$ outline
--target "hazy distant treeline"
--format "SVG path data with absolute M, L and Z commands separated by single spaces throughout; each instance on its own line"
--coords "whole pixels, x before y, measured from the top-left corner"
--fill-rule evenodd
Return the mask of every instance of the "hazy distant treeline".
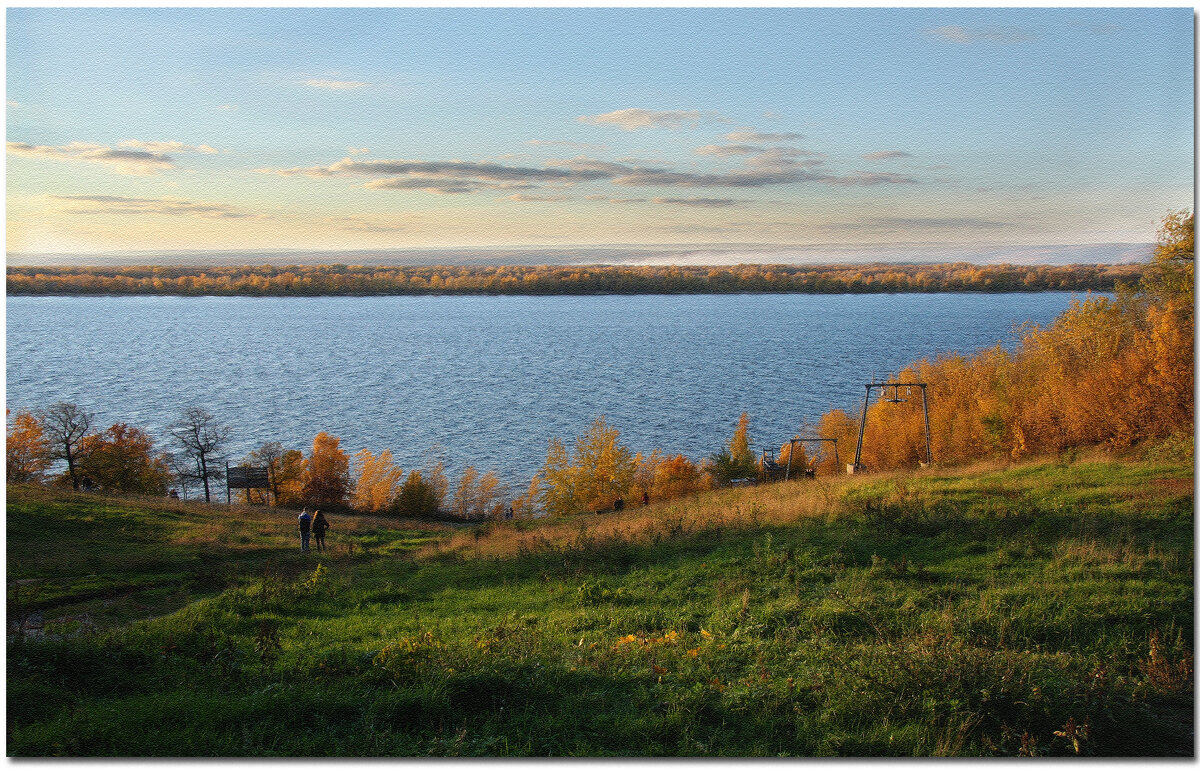
M 809 293 L 980 292 L 1037 291 L 1113 291 L 1118 283 L 1132 285 L 1140 279 L 1146 265 L 1105 265 L 1027 266 L 954 263 L 917 265 L 742 265 L 731 267 L 691 266 L 510 266 L 488 267 L 440 266 L 421 267 L 407 266 L 377 267 L 336 265 L 307 266 L 175 267 L 140 266 L 106 268 L 84 267 L 10 267 L 7 271 L 8 294 L 130 294 L 279 296 L 472 294 L 503 295 L 744 293 L 748 292 Z

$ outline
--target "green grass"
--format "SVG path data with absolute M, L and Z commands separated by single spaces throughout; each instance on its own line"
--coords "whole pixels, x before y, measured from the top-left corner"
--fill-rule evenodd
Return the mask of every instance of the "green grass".
M 127 578 L 164 598 L 153 620 L 125 610 L 109 612 L 110 629 L 74 637 L 10 640 L 8 654 L 8 755 L 701 756 L 1095 755 L 1182 756 L 1193 754 L 1193 498 L 1191 465 L 1094 461 L 787 484 L 712 494 L 619 515 L 475 532 L 347 519 L 330 555 L 300 558 L 289 533 L 271 528 L 291 517 L 248 513 L 223 544 L 198 543 L 196 527 L 223 520 L 218 511 L 9 491 L 9 593 L 16 578 L 56 579 L 75 600 L 45 599 L 46 615 L 98 605 L 92 593 Z

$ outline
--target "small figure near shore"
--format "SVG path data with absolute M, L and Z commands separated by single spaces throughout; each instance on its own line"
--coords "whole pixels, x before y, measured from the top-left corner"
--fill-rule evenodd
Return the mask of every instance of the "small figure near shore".
M 648 506 L 650 501 L 650 497 L 648 491 L 644 491 L 642 497 L 642 506 Z
M 624 502 L 623 498 L 619 497 L 614 501 L 613 511 L 622 511 L 624 507 Z
M 301 540 L 301 551 L 306 553 L 309 549 L 310 537 L 312 522 L 312 517 L 305 506 L 298 518 L 299 529 Z
M 325 517 L 321 510 L 316 510 L 313 517 L 312 529 L 314 538 L 317 546 L 317 550 L 322 551 L 326 550 L 325 540 L 326 532 L 330 525 L 329 521 Z
M 505 507 L 504 514 L 504 519 L 507 521 L 512 521 L 514 516 L 513 509 L 511 503 Z

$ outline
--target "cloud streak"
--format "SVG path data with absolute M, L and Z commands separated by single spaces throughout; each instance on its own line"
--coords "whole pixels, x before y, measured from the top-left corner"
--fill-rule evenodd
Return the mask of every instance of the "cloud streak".
M 506 199 L 517 202 L 530 202 L 537 203 L 562 202 L 571 200 L 572 198 L 566 195 L 542 195 L 514 194 Z
M 603 151 L 608 149 L 607 145 L 594 144 L 563 140 L 543 140 L 535 139 L 527 141 L 528 145 L 543 147 L 561 147 L 587 151 Z
M 607 173 L 596 170 L 543 167 L 513 166 L 484 162 L 403 160 L 356 160 L 348 157 L 332 165 L 301 168 L 259 170 L 285 176 L 301 175 L 310 177 L 351 176 L 395 176 L 414 175 L 435 178 L 480 179 L 491 182 L 528 181 L 570 183 L 609 177 Z
M 338 229 L 347 231 L 373 233 L 391 233 L 408 231 L 407 227 L 392 223 L 382 223 L 375 219 L 357 216 L 336 216 L 327 218 L 326 221 Z
M 733 207 L 746 203 L 746 200 L 719 198 L 686 198 L 656 197 L 651 201 L 661 204 L 678 205 L 690 207 L 709 208 L 722 208 Z
M 695 149 L 695 154 L 702 155 L 721 157 L 742 156 L 759 153 L 766 150 L 764 147 L 741 144 L 735 144 L 733 145 L 709 145 L 700 147 Z
M 323 90 L 338 91 L 355 90 L 368 86 L 367 82 L 320 79 L 310 79 L 303 82 L 306 86 Z
M 118 147 L 139 149 L 156 154 L 162 154 L 170 152 L 195 152 L 209 154 L 217 154 L 219 150 L 207 145 L 189 145 L 174 141 L 144 141 L 132 139 L 119 142 Z
M 1011 27 L 969 28 L 957 25 L 948 25 L 927 30 L 928 35 L 957 45 L 969 45 L 979 42 L 988 42 L 1009 45 L 1030 42 L 1037 39 L 1036 35 L 1020 29 Z
M 716 112 L 691 110 L 672 110 L 662 111 L 637 108 L 628 108 L 592 116 L 578 116 L 578 122 L 596 125 L 608 125 L 615 126 L 627 131 L 632 131 L 655 128 L 679 128 L 685 125 L 694 126 L 702 121 L 727 121 Z
M 152 175 L 175 167 L 174 160 L 165 154 L 150 151 L 108 147 L 101 145 L 76 142 L 61 146 L 38 146 L 26 143 L 9 141 L 5 146 L 8 154 L 30 158 L 101 164 L 110 167 L 118 173 L 132 175 Z
M 873 217 L 854 222 L 835 223 L 825 224 L 825 228 L 841 230 L 881 229 L 886 230 L 929 229 L 935 230 L 958 229 L 996 229 L 1013 227 L 1013 223 L 972 217 L 948 217 L 944 218 L 928 217 Z
M 73 214 L 110 215 L 179 215 L 215 219 L 260 218 L 257 214 L 240 211 L 225 205 L 170 198 L 136 198 L 108 195 L 48 195 L 51 199 L 65 203 L 86 205 L 91 207 L 69 209 L 65 212 Z
M 741 158 L 740 167 L 730 170 L 704 172 L 680 171 L 664 164 L 619 163 L 583 156 L 548 161 L 546 166 L 514 165 L 491 162 L 345 158 L 330 165 L 281 169 L 259 169 L 260 173 L 318 178 L 341 177 L 370 178 L 363 186 L 374 190 L 421 191 L 439 194 L 466 194 L 489 190 L 555 188 L 605 182 L 624 187 L 699 188 L 730 188 L 741 189 L 801 183 L 818 183 L 841 186 L 865 186 L 918 183 L 913 177 L 897 173 L 857 171 L 845 177 L 827 172 L 822 154 L 789 146 L 762 147 L 738 144 L 733 146 L 706 146 L 696 150 L 700 155 Z M 532 196 L 510 198 L 519 201 L 549 201 Z
M 887 151 L 879 151 L 867 153 L 862 155 L 863 159 L 874 161 L 883 160 L 887 160 L 912 157 L 911 153 L 897 150 L 889 150 Z
M 762 144 L 785 143 L 803 139 L 803 135 L 799 133 L 788 132 L 782 133 L 769 133 L 757 132 L 752 128 L 744 127 L 724 135 L 726 139 L 736 143 Z

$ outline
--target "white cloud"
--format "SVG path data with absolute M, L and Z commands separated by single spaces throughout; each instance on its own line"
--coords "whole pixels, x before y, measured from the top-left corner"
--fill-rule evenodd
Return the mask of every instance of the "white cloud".
M 6 146 L 7 153 L 25 157 L 102 164 L 110 166 L 118 173 L 133 175 L 149 175 L 175 168 L 174 161 L 165 154 L 151 151 L 116 148 L 95 144 L 76 142 L 61 146 L 37 146 L 20 142 L 8 142 Z
M 669 128 L 678 128 L 686 124 L 691 126 L 703 121 L 726 121 L 723 116 L 711 111 L 682 111 L 676 110 L 660 111 L 637 108 L 627 108 L 593 116 L 580 116 L 577 120 L 584 123 L 600 125 L 613 125 L 627 131 L 664 127 Z
M 338 91 L 359 89 L 368 86 L 367 82 L 317 79 L 311 79 L 304 82 L 304 85 L 320 89 Z

